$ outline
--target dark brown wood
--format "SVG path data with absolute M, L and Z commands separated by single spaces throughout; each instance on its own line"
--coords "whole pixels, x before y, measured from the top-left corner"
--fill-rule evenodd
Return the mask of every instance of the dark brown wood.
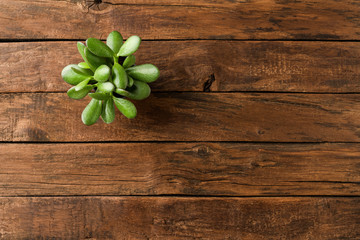
M 0 237 L 4 239 L 51 239 L 55 238 L 64 239 L 193 239 L 197 238 L 206 239 L 350 239 L 360 239 L 360 198 L 225 198 L 182 198 L 174 197 L 168 198 L 118 197 L 99 197 L 65 198 L 57 197 L 55 198 L 0 198 Z
M 328 39 L 337 40 L 341 39 L 360 40 L 360 6 L 357 0 L 347 0 L 343 1 L 329 0 L 325 4 L 323 0 L 286 1 L 220 1 L 221 5 L 217 4 L 207 5 L 210 1 L 201 1 L 199 4 L 187 1 L 182 4 L 177 1 L 160 1 L 136 4 L 133 0 L 119 2 L 103 1 L 98 8 L 94 6 L 89 10 L 85 0 L 61 1 L 42 0 L 44 1 L 1 0 L 0 19 L 1 23 L 0 34 L 0 39 L 82 39 L 90 37 L 105 38 L 108 33 L 115 29 L 120 31 L 127 37 L 132 34 L 137 34 L 146 39 L 321 39 Z
M 0 174 L 1 196 L 68 195 L 156 195 L 167 194 L 248 196 L 301 195 L 360 195 L 360 151 L 359 144 L 250 144 L 228 143 L 113 143 L 103 144 L 0 144 L 0 155 L 1 163 Z
M 303 92 L 360 92 L 360 43 L 342 42 L 329 42 L 325 44 L 321 42 L 275 42 L 203 41 L 154 41 L 149 42 L 143 42 L 136 55 L 138 64 L 147 63 L 153 63 L 161 69 L 161 76 L 158 81 L 151 84 L 153 91 L 204 91 L 206 83 L 208 91 L 270 91 Z M 0 43 L 0 50 L 0 92 L 66 91 L 70 86 L 62 80 L 60 74 L 63 67 L 71 63 L 77 63 L 82 61 L 76 47 L 76 42 L 20 42 L 16 43 Z M 210 83 L 213 75 L 214 82 Z
M 81 121 L 81 113 L 89 101 L 89 97 L 78 101 L 70 99 L 65 93 L 28 93 L 24 94 L 0 94 L 0 116 L 1 130 L 0 141 L 37 141 L 41 142 L 58 141 L 169 141 L 259 141 L 282 142 L 360 142 L 360 103 L 358 94 L 290 94 L 220 93 L 155 93 L 145 101 L 137 101 L 138 115 L 135 119 L 130 120 L 118 114 L 113 124 L 106 124 L 99 120 L 97 124 L 89 127 L 84 125 Z
M 240 6 L 247 2 L 243 0 L 230 0 L 232 1 L 226 0 L 200 0 L 196 1 L 188 0 L 109 0 L 108 3 L 119 5 L 143 5 L 147 6 L 158 5 L 167 6 L 165 5 L 172 6 L 187 6 L 200 7 L 207 8 L 205 7 L 222 8 L 232 8 L 236 6 Z M 250 2 L 249 0 L 248 3 Z M 252 3 L 255 4 L 257 3 Z
M 304 0 L 300 1 L 220 0 L 103 0 L 101 4 L 91 4 L 91 0 L 72 0 L 10 1 L 0 0 L 0 239 L 285 239 L 360 239 L 360 41 L 360 5 L 358 0 Z M 113 30 L 119 30 L 126 39 L 131 35 L 140 35 L 144 40 L 137 54 L 137 63 L 153 63 L 161 69 L 161 78 L 151 85 L 154 93 L 145 101 L 137 102 L 138 118 L 129 120 L 117 113 L 115 122 L 108 126 L 100 121 L 90 128 L 82 124 L 80 115 L 90 98 L 71 101 L 64 92 L 70 87 L 59 76 L 64 65 L 81 61 L 76 48 L 76 40 L 91 37 L 103 39 Z

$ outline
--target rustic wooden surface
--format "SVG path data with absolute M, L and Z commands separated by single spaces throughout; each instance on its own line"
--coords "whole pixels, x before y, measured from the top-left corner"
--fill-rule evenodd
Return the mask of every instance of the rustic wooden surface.
M 105 124 L 100 120 L 95 127 L 89 127 L 81 123 L 81 112 L 90 100 L 90 96 L 78 101 L 70 99 L 65 93 L 32 93 L 4 94 L 0 95 L 0 128 L 3 133 L 0 137 L 1 141 L 36 141 L 43 142 L 54 141 L 58 142 L 101 141 L 251 141 L 274 142 L 360 142 L 360 99 L 358 94 L 296 94 L 262 93 L 173 93 L 155 93 L 145 101 L 137 101 L 138 115 L 135 119 L 130 120 L 121 115 L 118 110 L 116 120 L 111 124 Z
M 356 0 L 304 0 L 300 1 L 268 0 L 106 0 L 89 8 L 91 1 L 79 0 L 0 1 L 0 239 L 360 239 L 360 3 Z M 90 37 L 105 38 L 112 30 L 119 30 L 125 38 L 133 34 L 141 36 L 143 41 L 137 54 L 137 63 L 153 63 L 161 69 L 161 78 L 151 85 L 153 92 L 149 99 L 136 102 L 139 113 L 137 119 L 129 120 L 117 114 L 115 122 L 109 126 L 101 122 L 89 127 L 82 125 L 80 114 L 90 98 L 76 101 L 69 99 L 65 93 L 69 87 L 59 76 L 63 66 L 81 61 L 75 43 Z
M 120 29 L 124 35 L 139 34 L 145 39 L 281 39 L 360 40 L 360 6 L 358 0 L 344 0 L 340 2 L 336 0 L 314 0 L 292 1 L 257 0 L 247 1 L 242 0 L 232 1 L 223 0 L 219 1 L 204 0 L 199 2 L 187 0 L 151 1 L 144 1 L 138 3 L 133 0 L 118 2 L 114 0 L 104 0 L 98 9 L 95 5 L 89 10 L 85 0 L 58 1 L 54 0 L 31 1 L 15 0 L 10 1 L 1 0 L 2 6 L 0 13 L 1 21 L 4 26 L 0 30 L 0 39 L 84 39 L 90 37 L 106 38 L 107 34 L 115 29 Z M 12 27 L 15 21 L 17 27 Z
M 0 196 L 57 195 L 167 195 L 175 194 L 184 195 L 226 195 L 230 196 L 281 195 L 285 196 L 298 195 L 343 195 L 356 196 L 360 194 L 360 176 L 358 172 L 359 163 L 357 161 L 360 151 L 358 144 L 263 144 L 217 143 L 195 142 L 197 143 L 115 143 L 49 144 L 6 144 L 0 145 L 0 157 L 3 161 L 0 170 L 0 180 L 3 184 Z
M 360 43 L 356 42 L 328 42 L 324 44 L 320 42 L 254 41 L 207 41 L 144 41 L 136 55 L 138 64 L 151 62 L 161 69 L 161 78 L 151 85 L 153 91 L 266 91 L 289 92 L 360 92 Z M 0 44 L 0 73 L 0 92 L 23 92 L 66 91 L 70 86 L 59 77 L 63 66 L 80 62 L 81 58 L 75 44 L 71 42 L 26 42 L 4 43 Z M 23 56 L 31 56 L 31 62 L 28 57 Z M 7 80 L 11 78 L 11 84 Z
M 49 239 L 56 238 L 65 239 L 205 239 L 320 239 L 358 239 L 360 235 L 360 230 L 358 226 L 360 219 L 360 199 L 348 198 L 227 198 L 195 198 L 161 197 L 74 197 L 37 198 L 29 197 L 27 198 L 0 198 L 0 209 L 4 209 L 0 220 L 6 223 L 2 229 L 0 237 L 6 238 Z

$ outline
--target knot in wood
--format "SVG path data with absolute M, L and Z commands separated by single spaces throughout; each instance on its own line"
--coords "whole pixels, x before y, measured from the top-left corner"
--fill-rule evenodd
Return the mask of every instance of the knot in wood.
M 198 156 L 202 157 L 206 157 L 210 155 L 211 153 L 210 149 L 209 147 L 204 145 L 199 145 L 201 146 L 198 146 L 193 150 L 196 151 Z
M 99 5 L 102 3 L 102 0 L 86 0 L 86 5 L 88 10 L 94 6 L 96 6 L 99 11 L 100 9 Z

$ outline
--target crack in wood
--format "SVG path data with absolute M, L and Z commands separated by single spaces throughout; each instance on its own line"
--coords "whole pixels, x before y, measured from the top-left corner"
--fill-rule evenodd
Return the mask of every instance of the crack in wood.
M 107 2 L 107 1 L 102 3 L 107 4 L 115 6 L 130 6 L 149 7 L 178 7 L 191 8 L 195 8 L 212 9 L 228 9 L 224 7 L 216 7 L 200 5 L 178 4 L 163 4 L 137 3 L 117 3 Z
M 203 88 L 203 92 L 209 92 L 211 91 L 211 87 L 214 81 L 215 81 L 215 76 L 213 72 L 209 77 L 209 79 L 204 83 Z

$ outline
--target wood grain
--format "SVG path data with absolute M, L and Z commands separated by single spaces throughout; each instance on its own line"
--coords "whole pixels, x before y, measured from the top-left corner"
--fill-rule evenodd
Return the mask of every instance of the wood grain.
M 203 143 L 137 143 L 65 144 L 0 144 L 0 157 L 1 161 L 0 176 L 1 196 L 68 195 L 167 195 L 177 194 L 194 195 L 260 196 L 319 195 L 339 195 L 360 196 L 360 155 L 359 144 L 250 144 L 228 143 Z
M 360 92 L 360 43 L 342 42 L 291 42 L 282 41 L 276 42 L 202 41 L 153 41 L 143 42 L 136 55 L 138 64 L 147 63 L 153 63 L 161 69 L 161 78 L 151 84 L 153 91 L 273 91 L 298 92 Z M 75 42 L 18 42 L 14 43 L 0 43 L 0 92 L 10 92 L 67 91 L 69 87 L 60 77 L 61 70 L 66 65 L 82 61 L 78 53 Z M 214 82 L 210 83 L 213 75 Z
M 82 39 L 90 37 L 105 38 L 108 33 L 115 29 L 121 31 L 125 37 L 134 34 L 138 34 L 145 39 L 302 39 L 359 40 L 360 30 L 360 6 L 357 0 L 347 0 L 343 1 L 329 0 L 325 5 L 323 0 L 288 1 L 266 1 L 262 0 L 246 1 L 220 1 L 221 5 L 215 4 L 207 5 L 210 1 L 202 1 L 198 4 L 188 1 L 167 1 L 158 1 L 147 4 L 143 1 L 136 5 L 133 0 L 119 2 L 110 0 L 100 4 L 99 9 L 95 6 L 89 10 L 85 0 L 59 1 L 46 0 L 38 1 L 31 1 L 15 0 L 11 1 L 1 0 L 0 19 L 0 39 Z
M 85 141 L 259 141 L 282 142 L 360 142 L 360 102 L 358 94 L 292 94 L 218 93 L 156 93 L 144 101 L 137 101 L 138 115 L 136 119 L 129 120 L 118 113 L 115 121 L 111 124 L 104 124 L 100 119 L 97 124 L 90 127 L 84 125 L 81 121 L 81 113 L 89 101 L 89 97 L 78 101 L 70 99 L 65 93 L 28 93 L 24 94 L 0 94 L 0 121 L 1 141 L 36 141 L 43 142 L 56 141 L 60 142 Z
M 301 1 L 275 0 L 104 0 L 102 4 L 89 8 L 88 0 L 0 0 L 0 239 L 285 239 L 360 239 L 360 82 L 360 3 L 356 0 L 305 0 Z M 154 92 L 149 99 L 137 103 L 138 117 L 131 121 L 118 114 L 114 123 L 108 126 L 100 121 L 90 128 L 82 124 L 80 115 L 90 98 L 77 101 L 69 99 L 64 92 L 70 87 L 61 80 L 60 73 L 65 65 L 81 61 L 74 42 L 91 37 L 104 38 L 113 30 L 119 30 L 125 38 L 139 34 L 144 40 L 137 56 L 138 64 L 152 62 L 161 69 L 161 78 L 151 86 Z
M 235 198 L 180 198 L 174 197 L 168 198 L 118 197 L 100 197 L 64 198 L 0 198 L 0 237 L 7 239 L 140 239 L 273 239 L 360 239 L 360 202 L 359 198 L 247 198 L 243 199 Z

